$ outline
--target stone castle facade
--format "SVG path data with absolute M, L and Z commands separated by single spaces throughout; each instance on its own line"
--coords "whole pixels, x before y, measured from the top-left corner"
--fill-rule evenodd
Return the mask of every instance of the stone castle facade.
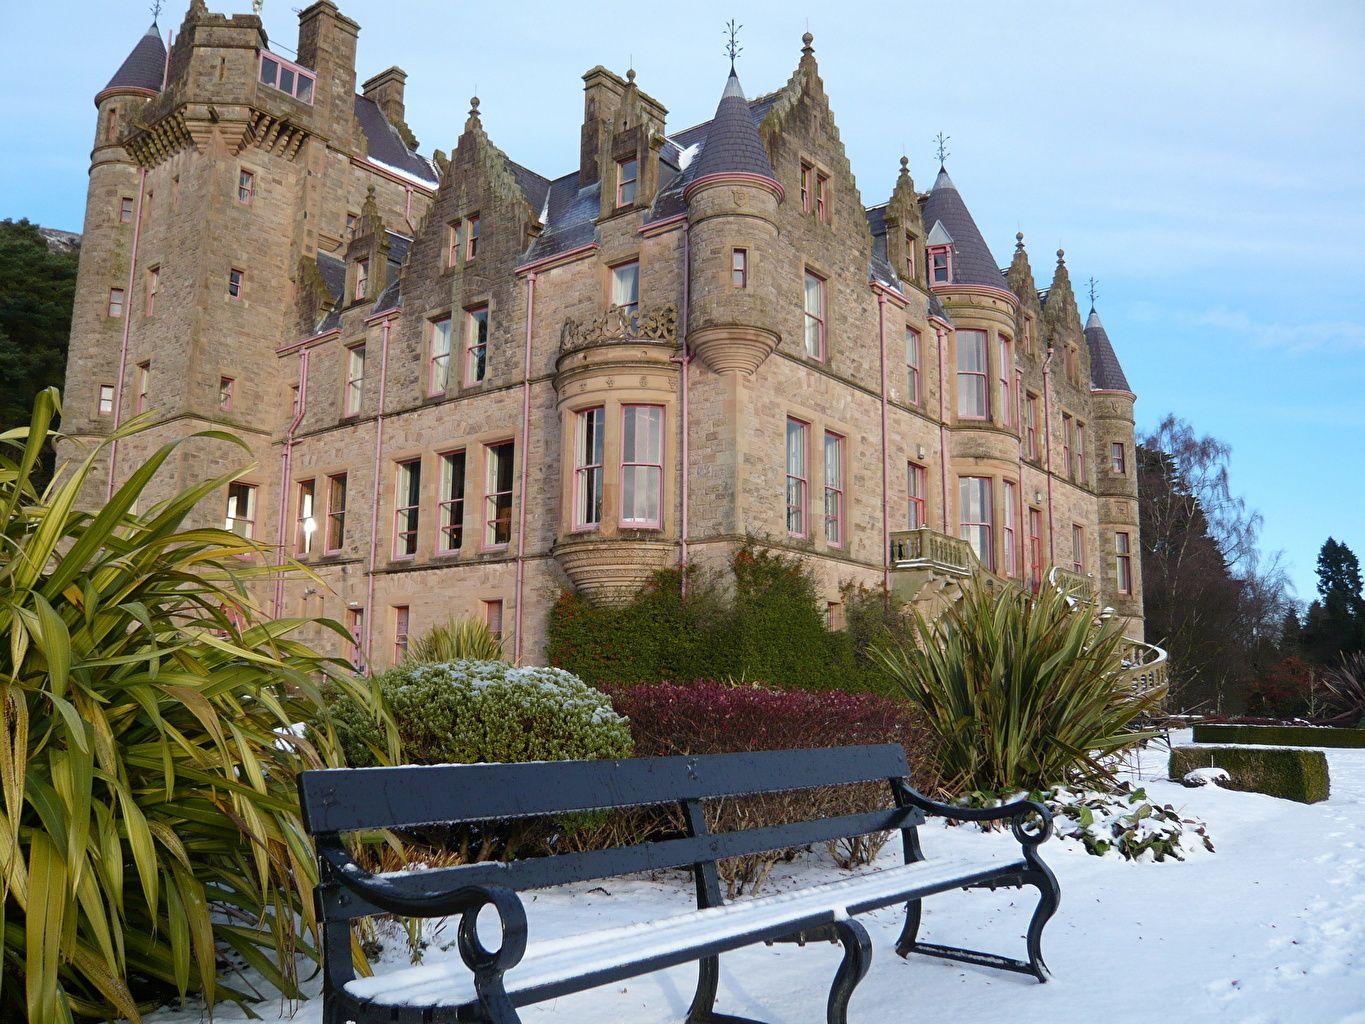
M 215 14 L 194 0 L 168 51 L 154 25 L 100 94 L 65 399 L 69 454 L 141 414 L 153 425 L 107 450 L 96 504 L 170 438 L 226 429 L 246 447 L 194 437 L 159 471 L 152 496 L 217 478 L 250 460 L 253 470 L 203 503 L 205 521 L 247 533 L 310 565 L 321 579 L 281 578 L 261 596 L 269 613 L 327 615 L 351 629 L 355 660 L 381 667 L 400 655 L 407 637 L 455 614 L 487 618 L 521 660 L 542 658 L 551 604 L 569 587 L 608 601 L 629 595 L 662 566 L 721 564 L 746 537 L 807 559 L 838 618 L 841 585 L 887 586 L 910 600 L 933 603 L 971 575 L 1093 591 L 1142 639 L 1132 393 L 1096 314 L 1083 326 L 1062 253 L 1041 291 L 1019 235 L 1008 267 L 1000 268 L 945 169 L 926 193 L 916 189 L 905 158 L 890 198 L 865 207 L 825 94 L 808 34 L 791 77 L 778 91 L 747 100 L 732 70 L 712 121 L 671 133 L 664 108 L 635 82 L 598 66 L 586 72 L 579 165 L 554 178 L 515 163 L 492 142 L 475 99 L 452 153 L 425 160 L 404 120 L 405 73 L 393 67 L 356 86 L 357 25 L 326 0 L 302 10 L 295 59 L 274 53 L 257 16 Z

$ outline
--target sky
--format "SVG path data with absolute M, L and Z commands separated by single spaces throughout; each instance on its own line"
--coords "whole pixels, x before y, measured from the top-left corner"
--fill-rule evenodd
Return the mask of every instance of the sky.
M 691 0 L 683 4 L 339 0 L 343 12 L 360 22 L 359 79 L 397 63 L 407 71 L 407 116 L 424 149 L 452 149 L 476 89 L 485 128 L 510 157 L 552 178 L 576 167 L 582 111 L 581 74 L 599 63 L 621 73 L 634 65 L 640 86 L 667 107 L 670 134 L 711 117 L 728 72 L 722 26 L 732 17 L 741 23 L 739 73 L 749 96 L 777 89 L 790 77 L 808 27 L 834 115 L 866 205 L 888 199 L 903 152 L 921 190 L 933 183 L 935 134 L 949 135 L 947 167 L 999 262 L 1008 263 L 1016 231 L 1024 231 L 1040 286 L 1048 282 L 1061 245 L 1079 296 L 1091 275 L 1098 279 L 1098 308 L 1136 393 L 1139 430 L 1151 428 L 1169 411 L 1232 446 L 1232 489 L 1263 515 L 1262 548 L 1283 553 L 1300 599 L 1314 596 L 1316 551 L 1330 534 L 1365 558 L 1365 61 L 1365 4 L 1361 0 L 1076 2 L 799 5 L 787 0 Z M 105 0 L 56 0 L 46 4 L 5 5 L 10 46 L 0 67 L 0 109 L 7 143 L 0 164 L 0 215 L 80 231 L 97 93 L 148 26 L 146 5 Z M 262 14 L 274 49 L 289 55 L 297 39 L 296 6 L 265 0 Z M 179 26 L 186 4 L 171 0 L 160 20 L 164 29 Z M 248 12 L 250 0 L 209 0 L 212 11 Z

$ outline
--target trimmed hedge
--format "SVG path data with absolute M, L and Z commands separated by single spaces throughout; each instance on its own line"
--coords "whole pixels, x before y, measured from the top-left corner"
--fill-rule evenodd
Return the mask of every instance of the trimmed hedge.
M 1365 748 L 1365 729 L 1354 728 L 1323 728 L 1304 726 L 1266 726 L 1231 724 L 1195 724 L 1193 728 L 1193 738 L 1196 743 L 1212 743 L 1341 748 Z
M 1291 748 L 1252 748 L 1232 746 L 1180 746 L 1172 749 L 1169 765 L 1170 778 L 1178 781 L 1195 769 L 1213 766 L 1226 770 L 1230 776 L 1225 788 L 1264 794 L 1311 804 L 1327 799 L 1330 792 L 1328 765 L 1323 751 Z

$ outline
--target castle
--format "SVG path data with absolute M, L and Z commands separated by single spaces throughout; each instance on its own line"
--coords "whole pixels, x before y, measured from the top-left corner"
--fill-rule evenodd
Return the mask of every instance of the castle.
M 1096 312 L 1083 326 L 1062 252 L 1040 291 L 1020 234 L 1002 270 L 945 168 L 925 193 L 916 189 L 905 158 L 890 198 L 865 207 L 829 107 L 809 33 L 790 79 L 779 90 L 748 100 L 732 67 L 711 121 L 670 134 L 665 108 L 635 81 L 598 66 L 586 72 L 579 165 L 553 178 L 516 163 L 492 143 L 476 98 L 452 153 L 425 159 L 404 119 L 405 72 L 394 66 L 355 86 L 358 25 L 325 0 L 302 10 L 294 59 L 272 50 L 258 16 L 216 14 L 194 0 L 168 51 L 155 24 L 100 93 L 65 395 L 66 455 L 144 413 L 154 425 L 106 448 L 95 505 L 169 439 L 226 429 L 247 446 L 194 437 L 158 473 L 152 497 L 208 480 L 253 460 L 253 472 L 203 503 L 205 520 L 253 536 L 310 565 L 321 579 L 279 578 L 260 597 L 268 613 L 329 616 L 349 627 L 354 661 L 380 667 L 403 655 L 409 637 L 455 614 L 485 618 L 519 660 L 542 659 L 550 608 L 565 589 L 619 601 L 665 566 L 722 564 L 746 538 L 805 558 L 839 621 L 841 584 L 882 587 L 929 608 L 972 577 L 1093 593 L 1143 639 L 1132 392 Z

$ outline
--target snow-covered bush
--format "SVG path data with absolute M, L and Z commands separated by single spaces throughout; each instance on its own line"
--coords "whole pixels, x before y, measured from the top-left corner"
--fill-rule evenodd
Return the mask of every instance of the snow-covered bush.
M 1080 842 L 1090 854 L 1102 855 L 1114 850 L 1125 859 L 1163 861 L 1167 859 L 1184 860 L 1184 854 L 1199 846 L 1213 853 L 1214 846 L 1203 821 L 1184 817 L 1170 804 L 1163 805 L 1152 801 L 1144 788 L 1119 783 L 1112 791 L 1102 792 L 1060 788 L 1040 794 L 1054 813 L 1056 834 L 1060 839 Z

